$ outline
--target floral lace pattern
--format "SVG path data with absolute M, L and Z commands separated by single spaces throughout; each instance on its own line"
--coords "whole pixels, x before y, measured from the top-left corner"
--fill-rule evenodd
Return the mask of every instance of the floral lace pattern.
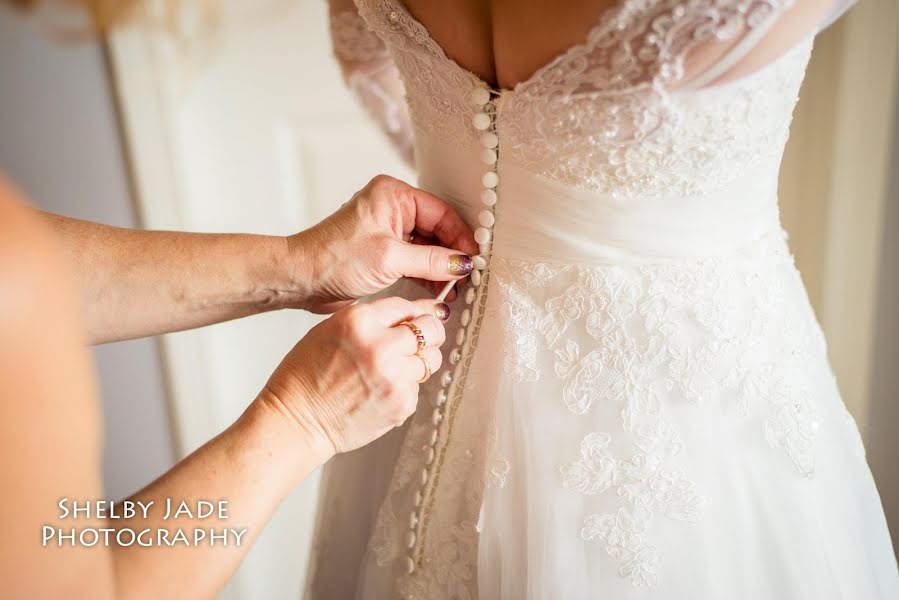
M 354 11 L 342 11 L 330 16 L 329 24 L 333 49 L 336 56 L 341 59 L 355 61 L 368 61 L 384 59 L 389 57 L 389 53 L 383 41 L 374 33 L 366 22 Z
M 811 47 L 810 40 L 767 69 L 723 89 L 686 94 L 670 91 L 682 78 L 684 57 L 697 45 L 712 39 L 729 40 L 768 22 L 790 6 L 791 0 L 657 0 L 645 2 L 622 2 L 603 16 L 584 41 L 553 60 L 512 90 L 504 90 L 498 105 L 497 128 L 503 135 L 508 157 L 533 172 L 585 189 L 625 198 L 637 195 L 696 196 L 721 187 L 761 161 L 780 157 L 788 132 L 792 107 Z M 421 24 L 396 0 L 358 0 L 360 12 L 387 44 L 407 86 L 407 99 L 415 128 L 457 144 L 476 141 L 469 123 L 474 112 L 465 93 L 481 81 L 449 59 Z
M 803 289 L 784 240 L 774 237 L 745 251 L 753 255 L 749 261 L 746 254 L 640 267 L 557 265 L 499 258 L 495 266 L 504 317 L 506 373 L 520 381 L 535 381 L 544 375 L 535 366 L 541 347 L 554 355 L 554 373 L 562 383 L 561 400 L 571 414 L 586 414 L 597 401 L 619 405 L 623 429 L 630 432 L 647 417 L 655 427 L 661 414 L 663 395 L 667 401 L 703 405 L 717 398 L 732 398 L 732 413 L 745 417 L 760 399 L 766 399 L 768 416 L 764 433 L 770 445 L 785 452 L 798 472 L 809 477 L 814 471 L 814 440 L 820 422 L 807 391 L 803 366 L 824 354 L 823 336 L 815 323 L 799 308 L 786 301 L 785 287 L 792 293 Z M 540 271 L 542 285 L 564 286 L 540 307 L 524 294 L 534 279 L 519 273 Z M 579 323 L 592 343 L 588 349 L 565 337 Z M 522 338 L 521 332 L 540 332 L 539 343 L 535 337 Z M 751 265 L 751 272 L 745 274 L 743 264 Z
M 607 554 L 619 561 L 621 575 L 628 578 L 634 586 L 646 585 L 653 587 L 658 584 L 657 568 L 661 561 L 661 551 L 646 542 L 648 530 L 656 512 L 674 520 L 695 521 L 708 500 L 694 493 L 694 484 L 679 471 L 664 466 L 665 459 L 680 452 L 683 445 L 677 434 L 665 421 L 660 420 L 654 425 L 645 425 L 638 428 L 634 454 L 627 459 L 616 459 L 611 452 L 611 437 L 607 432 L 590 433 L 581 443 L 581 458 L 576 462 L 562 467 L 563 485 L 587 495 L 593 495 L 614 488 L 623 505 L 615 512 L 606 514 L 592 513 L 586 517 L 580 537 L 588 541 L 599 539 L 605 542 Z
M 425 28 L 413 18 L 401 4 L 388 0 L 358 0 L 357 5 L 362 16 L 383 40 L 392 53 L 395 63 L 401 74 L 407 90 L 406 99 L 414 127 L 452 143 L 472 142 L 477 138 L 469 123 L 475 109 L 468 100 L 468 92 L 479 83 L 475 76 L 451 63 L 440 48 L 433 41 Z
M 692 95 L 675 92 L 684 75 L 683 61 L 691 49 L 710 40 L 729 40 L 766 24 L 790 6 L 792 0 L 658 0 L 645 2 L 622 2 L 602 18 L 583 44 L 576 45 L 515 89 L 503 108 L 509 143 L 515 159 L 527 168 L 572 185 L 625 198 L 636 195 L 695 196 L 720 187 L 766 157 L 778 157 L 786 139 L 791 111 L 769 109 L 793 104 L 798 88 L 797 69 L 804 69 L 810 44 L 798 49 L 788 59 L 757 75 L 764 83 L 752 77 L 741 80 L 723 95 L 711 90 Z
M 697 521 L 707 500 L 698 493 L 687 472 L 671 464 L 685 446 L 673 424 L 665 418 L 665 407 L 682 405 L 722 409 L 740 419 L 757 410 L 766 413 L 763 434 L 771 447 L 784 453 L 799 474 L 810 477 L 814 472 L 814 444 L 821 421 L 808 389 L 811 384 L 805 366 L 821 360 L 825 350 L 819 328 L 784 298 L 801 290 L 801 282 L 783 240 L 774 235 L 740 254 L 694 261 L 634 267 L 566 265 L 499 259 L 494 266 L 503 316 L 505 372 L 518 381 L 535 381 L 553 375 L 561 381 L 561 402 L 572 415 L 585 415 L 599 402 L 619 407 L 622 429 L 589 433 L 580 443 L 580 458 L 560 468 L 561 484 L 588 497 L 611 493 L 620 500 L 617 511 L 586 514 L 581 534 L 583 540 L 604 542 L 607 553 L 620 563 L 620 574 L 636 585 L 657 585 L 661 553 L 652 543 L 651 525 L 658 515 L 687 522 Z M 548 352 L 554 354 L 553 373 L 542 373 L 535 365 L 549 362 L 541 356 Z M 548 298 L 541 307 L 533 301 L 533 285 L 540 285 Z M 613 453 L 613 441 L 628 441 L 628 451 Z M 587 348 L 574 339 L 592 340 Z

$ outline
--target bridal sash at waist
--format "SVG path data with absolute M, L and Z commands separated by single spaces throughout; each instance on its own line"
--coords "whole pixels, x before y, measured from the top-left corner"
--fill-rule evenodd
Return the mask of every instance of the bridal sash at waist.
M 692 197 L 679 196 L 618 198 L 574 187 L 531 172 L 500 158 L 498 166 L 499 181 L 493 256 L 553 262 L 606 264 L 660 262 L 720 255 L 742 248 L 772 233 L 781 234 L 777 201 L 777 170 L 773 165 L 764 164 L 708 194 Z M 421 173 L 420 184 L 423 188 L 454 203 L 473 227 L 477 225 L 477 213 L 484 209 L 480 200 L 481 176 L 485 169 L 476 158 L 472 161 L 457 152 L 451 157 L 445 153 L 419 152 L 416 156 Z

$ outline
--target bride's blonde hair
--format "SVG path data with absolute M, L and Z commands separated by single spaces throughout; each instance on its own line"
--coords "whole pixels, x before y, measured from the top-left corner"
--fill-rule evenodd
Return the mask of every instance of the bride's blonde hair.
M 35 9 L 39 6 L 47 4 L 61 5 L 66 8 L 79 10 L 85 17 L 90 31 L 94 33 L 102 33 L 136 19 L 150 20 L 157 24 L 174 29 L 182 5 L 189 4 L 210 16 L 209 0 L 196 0 L 186 3 L 181 0 L 0 0 L 0 3 L 6 2 L 16 8 L 24 10 Z

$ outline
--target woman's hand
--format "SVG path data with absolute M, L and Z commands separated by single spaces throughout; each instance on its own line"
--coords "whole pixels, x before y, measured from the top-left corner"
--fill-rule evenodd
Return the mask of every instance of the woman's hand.
M 310 288 L 304 296 L 302 308 L 320 313 L 337 311 L 356 299 L 378 292 L 404 277 L 440 282 L 464 278 L 472 271 L 471 255 L 476 254 L 478 247 L 469 228 L 449 205 L 432 195 L 388 176 L 381 175 L 376 177 L 334 214 L 310 229 L 290 237 L 289 243 L 298 271 L 294 276 L 294 281 L 308 281 Z M 421 240 L 433 240 L 436 245 L 424 245 Z M 409 242 L 412 233 L 418 238 L 415 244 Z
M 439 348 L 445 340 L 444 326 L 435 316 L 435 302 L 428 300 L 412 302 L 398 298 L 387 298 L 367 304 L 356 305 L 340 311 L 315 327 L 294 347 L 274 372 L 257 401 L 274 408 L 299 425 L 302 431 L 320 442 L 317 449 L 327 459 L 331 454 L 349 451 L 369 443 L 405 421 L 415 410 L 420 379 L 425 375 L 425 360 L 431 373 L 436 373 L 443 362 Z M 407 320 L 420 329 L 426 341 L 421 357 L 417 356 L 418 342 L 411 328 L 401 324 Z

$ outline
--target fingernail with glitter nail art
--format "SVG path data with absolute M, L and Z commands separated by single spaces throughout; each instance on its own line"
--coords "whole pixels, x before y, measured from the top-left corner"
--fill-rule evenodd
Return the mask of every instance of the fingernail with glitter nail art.
M 435 314 L 440 320 L 445 321 L 449 319 L 451 312 L 449 305 L 445 303 L 438 303 L 435 308 Z
M 470 274 L 473 269 L 473 261 L 470 256 L 458 254 L 456 255 L 451 255 L 448 260 L 448 274 L 455 276 L 465 276 Z

